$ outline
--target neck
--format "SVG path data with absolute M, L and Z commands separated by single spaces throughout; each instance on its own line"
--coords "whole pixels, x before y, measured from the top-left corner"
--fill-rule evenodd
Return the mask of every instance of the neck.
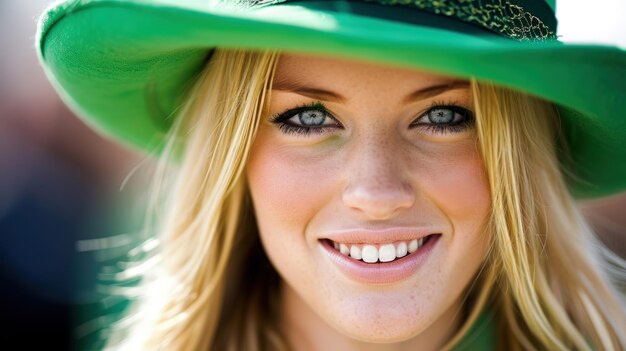
M 369 351 L 440 350 L 460 327 L 462 320 L 461 311 L 461 301 L 459 300 L 447 309 L 434 323 L 419 334 L 409 339 L 403 341 L 386 343 L 374 343 L 366 342 L 344 335 L 327 323 L 314 311 L 308 305 L 293 289 L 283 282 L 281 286 L 280 297 L 280 309 L 281 327 L 292 350 L 313 351 L 323 350 L 344 351 Z

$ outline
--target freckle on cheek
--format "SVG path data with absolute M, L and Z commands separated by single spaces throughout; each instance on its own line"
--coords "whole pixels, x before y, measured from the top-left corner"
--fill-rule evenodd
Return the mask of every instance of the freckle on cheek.
M 262 204 L 262 208 L 257 209 L 261 212 L 268 213 L 274 216 L 279 216 L 287 220 L 294 217 L 293 211 L 297 211 L 298 207 L 302 207 L 303 201 L 307 201 L 306 196 L 307 187 L 302 184 L 303 180 L 289 167 L 282 162 L 269 162 L 269 160 L 256 169 L 254 184 L 258 197 L 257 201 Z

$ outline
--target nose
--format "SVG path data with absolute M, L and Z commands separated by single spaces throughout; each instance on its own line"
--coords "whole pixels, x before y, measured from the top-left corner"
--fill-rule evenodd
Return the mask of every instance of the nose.
M 353 209 L 360 212 L 369 219 L 376 220 L 386 220 L 398 215 L 404 209 L 414 206 L 416 194 L 405 170 L 406 163 L 402 158 L 398 149 L 393 147 L 387 142 L 368 142 L 355 149 L 345 169 L 348 181 L 342 195 L 343 204 Z

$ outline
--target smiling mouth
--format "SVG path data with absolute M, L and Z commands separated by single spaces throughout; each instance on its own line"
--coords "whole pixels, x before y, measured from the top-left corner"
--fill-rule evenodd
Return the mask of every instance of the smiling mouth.
M 332 248 L 343 255 L 348 257 L 354 260 L 372 264 L 380 262 L 383 263 L 399 261 L 407 259 L 415 254 L 430 241 L 435 239 L 442 234 L 434 233 L 418 239 L 396 241 L 391 243 L 379 244 L 359 244 L 341 243 L 335 242 L 329 239 L 321 239 L 321 241 L 326 243 Z

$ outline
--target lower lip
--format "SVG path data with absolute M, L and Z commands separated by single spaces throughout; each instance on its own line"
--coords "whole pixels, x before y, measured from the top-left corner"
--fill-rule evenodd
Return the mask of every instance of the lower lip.
M 322 240 L 318 241 L 327 255 L 346 276 L 358 282 L 369 284 L 389 284 L 398 282 L 409 277 L 417 271 L 424 263 L 439 240 L 442 235 L 438 234 L 430 237 L 417 251 L 399 259 L 389 262 L 366 263 L 362 261 L 353 259 L 340 253 L 334 248 L 329 240 Z

